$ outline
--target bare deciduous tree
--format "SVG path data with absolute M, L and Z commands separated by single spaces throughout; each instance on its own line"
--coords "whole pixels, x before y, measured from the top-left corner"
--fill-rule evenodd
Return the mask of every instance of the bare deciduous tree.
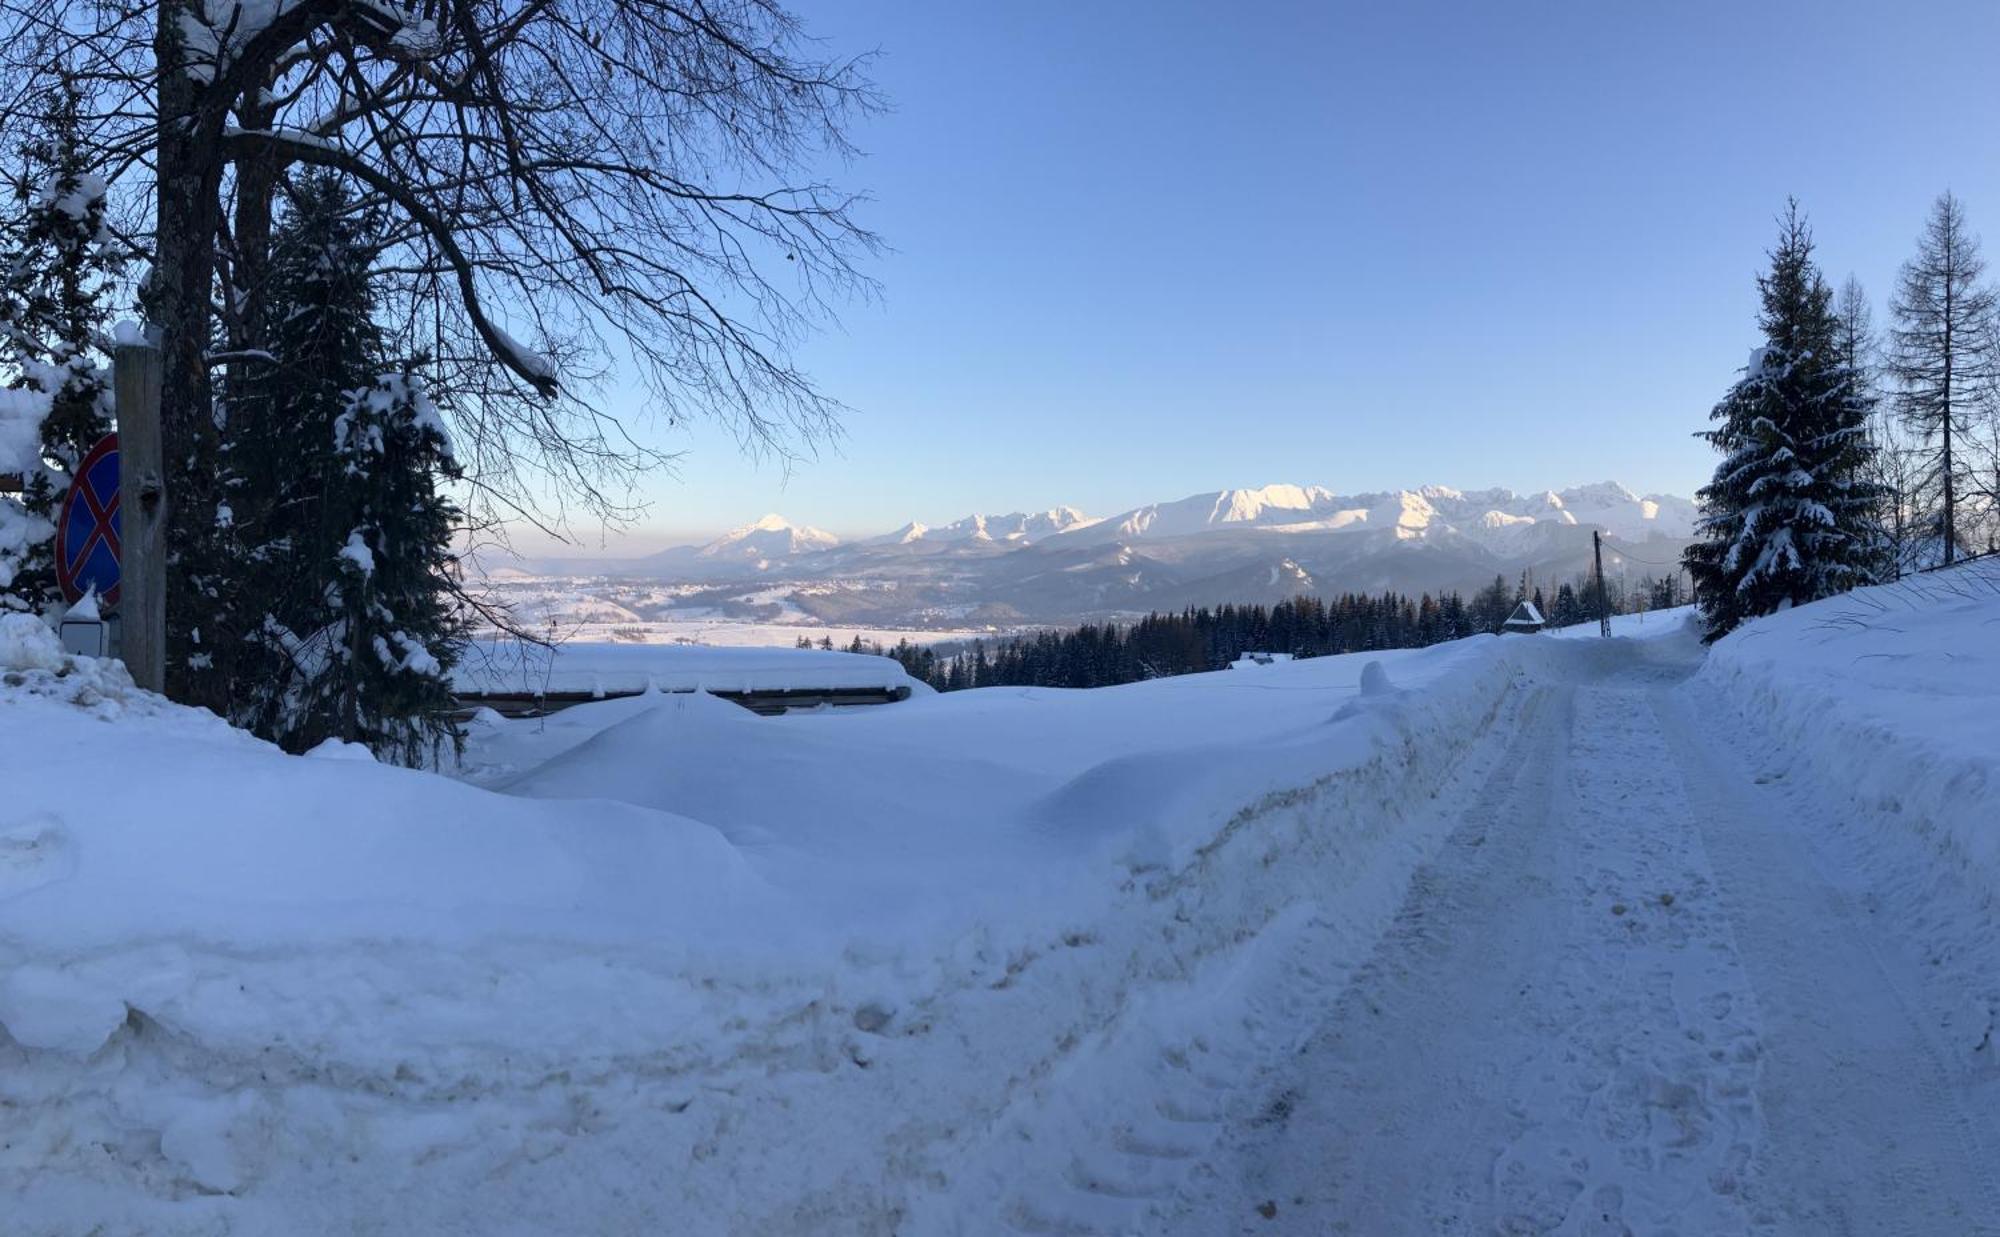
M 363 190 L 358 205 L 395 221 L 383 271 L 386 308 L 408 349 L 427 354 L 450 392 L 459 452 L 481 505 L 548 525 L 578 500 L 592 516 L 621 517 L 618 481 L 666 458 L 639 446 L 621 421 L 589 398 L 622 365 L 635 369 L 655 411 L 671 419 L 719 416 L 752 452 L 798 453 L 837 431 L 837 407 L 790 362 L 787 347 L 838 298 L 872 290 L 856 263 L 878 243 L 852 216 L 855 200 L 822 179 L 822 165 L 850 155 L 849 125 L 879 103 L 858 61 L 826 55 L 775 0 L 358 0 L 0 0 L 0 117 L 67 81 L 85 93 L 86 134 L 122 208 L 123 241 L 151 265 L 140 299 L 167 357 L 163 420 L 169 458 L 189 464 L 171 532 L 180 547 L 196 546 L 220 503 L 212 370 L 260 364 L 273 191 L 294 166 L 332 168 Z
M 1923 506 L 1936 508 L 1936 531 L 1945 564 L 1955 559 L 1960 535 L 1959 506 L 1967 460 L 1965 449 L 1975 406 L 1997 375 L 1993 347 L 1994 291 L 1980 282 L 1984 267 L 1977 238 L 1967 228 L 1962 205 L 1949 191 L 1938 198 L 1920 239 L 1918 256 L 1904 266 L 1892 308 L 1896 323 L 1890 334 L 1890 371 L 1899 384 L 1894 406 L 1919 443 L 1921 469 L 1916 488 Z
M 1975 397 L 1973 450 L 1977 463 L 1968 471 L 1972 494 L 1981 510 L 1976 514 L 1983 531 L 1983 553 L 2000 555 L 2000 310 L 1996 310 L 1989 324 L 1988 352 L 1994 359 L 1991 379 Z

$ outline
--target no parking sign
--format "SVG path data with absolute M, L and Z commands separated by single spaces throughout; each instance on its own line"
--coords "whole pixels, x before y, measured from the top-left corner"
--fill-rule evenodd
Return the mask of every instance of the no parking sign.
M 74 605 L 93 589 L 104 606 L 116 606 L 119 596 L 121 546 L 119 541 L 120 469 L 117 434 L 112 432 L 98 441 L 82 459 L 62 506 L 56 529 L 55 554 L 58 582 L 67 601 Z

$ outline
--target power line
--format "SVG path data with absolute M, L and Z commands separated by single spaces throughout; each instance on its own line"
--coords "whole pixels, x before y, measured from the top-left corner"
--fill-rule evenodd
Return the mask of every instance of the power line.
M 1633 555 L 1614 544 L 1612 548 L 1612 554 L 1643 565 L 1664 567 L 1681 568 L 1684 564 L 1676 560 L 1662 562 L 1648 559 Z

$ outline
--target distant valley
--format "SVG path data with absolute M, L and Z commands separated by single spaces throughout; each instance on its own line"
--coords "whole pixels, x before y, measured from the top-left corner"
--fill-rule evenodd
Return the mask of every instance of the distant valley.
M 1502 489 L 1463 491 L 1442 486 L 1356 495 L 1290 484 L 1209 492 L 1098 518 L 1072 508 L 970 516 L 937 526 L 913 522 L 885 534 L 849 540 L 772 515 L 709 542 L 632 558 L 549 558 L 475 564 L 523 621 L 595 638 L 640 640 L 689 639 L 712 643 L 789 643 L 794 634 L 910 633 L 940 639 L 1226 603 L 1274 603 L 1302 593 L 1472 591 L 1499 575 L 1531 574 L 1551 587 L 1587 569 L 1593 529 L 1606 535 L 1607 572 L 1639 579 L 1666 573 L 1690 539 L 1696 511 L 1688 498 L 1639 494 L 1609 482 L 1525 495 Z

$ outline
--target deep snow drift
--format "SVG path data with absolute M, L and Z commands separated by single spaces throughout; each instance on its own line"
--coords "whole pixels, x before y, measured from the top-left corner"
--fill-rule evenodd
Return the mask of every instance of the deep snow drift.
M 8 1233 L 938 1232 L 1148 1230 L 1197 1193 L 1240 1098 L 1254 1095 L 1391 926 L 1411 884 L 1538 722 L 1535 687 L 1644 646 L 1525 637 L 1256 667 L 1091 692 L 991 688 L 867 710 L 763 718 L 697 693 L 657 694 L 584 706 L 535 722 L 478 721 L 461 781 L 343 759 L 289 758 L 202 715 L 135 692 L 117 665 L 65 658 L 30 620 L 0 619 L 0 743 L 9 795 L 0 826 L 0 1207 Z M 1933 752 L 1950 787 L 1920 806 L 1928 855 L 1990 855 L 2000 668 L 1987 654 L 2000 602 L 1981 582 L 1954 601 L 1860 627 L 1832 616 L 1894 602 L 1869 593 L 1776 617 L 1715 648 L 1697 684 L 1725 706 L 1790 727 L 1829 795 L 1885 794 L 1898 760 Z M 1652 615 L 1644 633 L 1693 648 L 1674 616 Z
M 0 839 L 0 1093 L 13 1117 L 0 1168 L 15 1224 L 27 1232 L 388 1231 L 554 1232 L 587 1215 L 599 1231 L 882 1231 L 930 1194 L 956 1197 L 946 1162 L 1080 1042 L 1129 1016 L 1141 994 L 1232 954 L 1307 892 L 1351 884 L 1506 693 L 1516 669 L 1493 640 L 1382 658 L 1397 685 L 1359 693 L 1364 659 L 1331 659 L 1090 693 L 995 690 L 846 713 L 761 718 L 702 694 L 662 694 L 577 707 L 544 722 L 481 722 L 467 764 L 475 785 L 360 761 L 287 757 L 200 714 L 134 691 L 118 666 L 63 657 L 40 627 L 6 619 L 4 735 L 11 803 Z

